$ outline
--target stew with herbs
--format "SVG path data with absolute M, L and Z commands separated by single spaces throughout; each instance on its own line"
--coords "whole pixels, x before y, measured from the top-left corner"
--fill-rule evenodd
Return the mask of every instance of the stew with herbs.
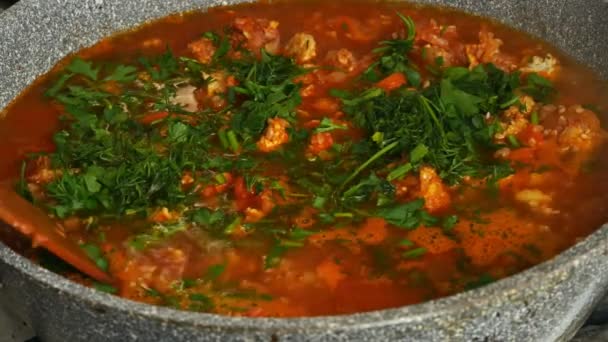
M 354 313 L 412 304 L 468 290 L 508 276 L 555 256 L 608 220 L 608 151 L 600 117 L 606 109 L 605 87 L 588 69 L 575 63 L 545 43 L 491 21 L 440 8 L 381 2 L 291 2 L 240 5 L 173 15 L 103 40 L 65 59 L 11 104 L 0 122 L 0 177 L 14 182 L 17 191 L 57 221 L 62 234 L 74 241 L 103 269 L 117 279 L 115 284 L 99 284 L 37 249 L 25 248 L 4 233 L 4 241 L 38 262 L 82 284 L 138 301 L 182 309 L 231 315 L 287 317 Z

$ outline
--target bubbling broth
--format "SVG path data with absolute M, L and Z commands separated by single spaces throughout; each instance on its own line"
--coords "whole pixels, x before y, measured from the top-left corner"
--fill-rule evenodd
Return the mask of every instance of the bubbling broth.
M 2 239 L 29 257 L 77 282 L 133 300 L 187 310 L 233 315 L 283 317 L 346 314 L 413 304 L 479 287 L 550 259 L 608 221 L 608 164 L 605 132 L 598 116 L 606 109 L 605 87 L 590 70 L 578 65 L 547 44 L 489 20 L 446 9 L 395 3 L 341 1 L 256 3 L 169 16 L 106 39 L 63 60 L 11 104 L 0 124 L 0 178 L 13 181 L 18 192 L 56 220 L 61 233 L 79 244 L 96 263 L 118 281 L 114 284 L 98 284 L 41 250 L 24 248 L 21 240 L 6 233 Z

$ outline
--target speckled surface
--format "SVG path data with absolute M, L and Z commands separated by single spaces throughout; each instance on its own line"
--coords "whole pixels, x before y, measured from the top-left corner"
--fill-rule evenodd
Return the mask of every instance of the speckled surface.
M 232 318 L 215 315 L 183 312 L 131 302 L 79 286 L 37 266 L 0 244 L 0 289 L 21 303 L 14 307 L 22 317 L 32 323 L 35 330 L 44 341 L 294 341 L 401 340 L 424 341 L 562 341 L 570 338 L 608 288 L 608 224 L 591 236 L 551 261 L 483 288 L 443 299 L 407 307 L 354 315 L 295 319 L 270 319 Z M 87 45 L 114 31 L 127 28 L 141 21 L 177 11 L 220 3 L 216 1 L 194 0 L 150 0 L 132 1 L 110 0 L 24 0 L 0 15 L 0 109 L 4 106 L 34 79 L 47 70 L 65 54 Z M 574 57 L 594 67 L 603 77 L 608 78 L 608 22 L 604 18 L 608 11 L 608 2 L 597 0 L 512 1 L 506 0 L 473 1 L 432 0 L 427 2 L 447 4 L 494 17 L 542 37 L 565 49 Z

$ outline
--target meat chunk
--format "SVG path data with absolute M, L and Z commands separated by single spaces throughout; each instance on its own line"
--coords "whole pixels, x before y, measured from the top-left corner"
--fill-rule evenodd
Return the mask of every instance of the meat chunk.
M 211 62 L 212 58 L 216 51 L 216 48 L 212 40 L 205 38 L 201 38 L 197 40 L 192 42 L 188 46 L 188 48 L 192 54 L 199 62 L 203 64 L 207 64 Z
M 487 29 L 482 29 L 479 34 L 479 44 L 472 44 L 464 45 L 470 68 L 472 68 L 480 64 L 489 63 L 493 63 L 498 67 L 505 71 L 512 71 L 516 69 L 516 66 L 512 58 L 500 52 L 500 48 L 503 44 L 502 40 L 495 37 L 493 33 L 486 30 Z
M 228 86 L 227 81 L 228 76 L 226 72 L 222 71 L 217 71 L 205 76 L 209 79 L 207 86 L 207 95 L 212 96 L 224 93 L 226 92 Z
M 511 135 L 515 136 L 528 127 L 530 123 L 528 117 L 532 112 L 536 102 L 529 96 L 520 96 L 519 101 L 521 103 L 511 106 L 501 114 L 500 123 L 502 130 L 494 135 L 495 142 L 503 142 L 505 138 Z
M 452 25 L 448 26 L 443 26 L 438 24 L 436 20 L 432 19 L 425 25 L 419 25 L 417 28 L 417 34 L 414 41 L 418 42 L 421 41 L 432 45 L 432 46 L 444 48 L 449 48 L 450 44 L 450 39 L 454 39 L 458 36 L 457 34 L 456 27 Z
M 262 47 L 267 51 L 273 54 L 277 54 L 279 52 L 280 34 L 278 30 L 279 22 L 262 18 L 240 17 L 234 20 L 233 27 L 235 30 L 233 37 L 233 46 L 238 46 L 240 42 L 244 42 L 246 48 L 257 54 Z
M 456 27 L 452 25 L 448 26 L 439 25 L 435 20 L 431 19 L 428 24 L 417 27 L 417 34 L 415 39 L 416 45 L 422 45 L 423 57 L 428 64 L 434 64 L 437 58 L 442 57 L 444 66 L 450 66 L 463 64 L 466 59 L 462 45 L 459 40 Z
M 318 155 L 319 153 L 328 149 L 332 146 L 334 142 L 331 133 L 327 132 L 320 132 L 322 133 L 317 133 L 311 136 L 309 145 L 307 149 L 308 153 L 315 155 Z
M 325 59 L 328 64 L 347 72 L 352 72 L 355 68 L 356 60 L 352 52 L 347 49 L 342 48 L 338 50 L 332 50 L 328 52 Z
M 312 60 L 316 57 L 316 42 L 313 36 L 309 34 L 305 33 L 297 33 L 290 39 L 285 48 L 286 55 L 294 57 L 298 63 L 304 63 L 308 62 Z
M 267 127 L 263 135 L 257 143 L 258 149 L 263 152 L 269 152 L 277 150 L 281 146 L 289 141 L 289 136 L 287 130 L 289 123 L 285 119 L 279 118 L 269 118 L 268 121 Z
M 554 154 L 556 162 L 566 171 L 574 174 L 578 173 L 581 167 L 587 162 L 606 139 L 607 134 L 601 127 L 599 118 L 594 112 L 579 105 L 574 105 L 569 107 L 550 105 L 545 105 L 539 109 L 542 125 L 545 129 L 544 131 L 545 139 L 557 146 L 549 151 L 545 151 L 545 154 Z
M 229 75 L 225 70 L 219 70 L 210 73 L 210 74 L 203 72 L 202 76 L 206 79 L 207 85 L 196 90 L 194 96 L 198 103 L 199 108 L 203 108 L 209 106 L 217 110 L 225 107 L 227 103 L 226 97 L 222 95 L 230 88 L 238 84 L 237 80 L 233 75 Z
M 198 102 L 195 97 L 195 93 L 196 87 L 190 85 L 186 85 L 178 88 L 175 94 L 171 99 L 171 103 L 181 106 L 185 110 L 189 112 L 196 112 L 198 109 Z
M 181 279 L 189 260 L 190 251 L 184 249 L 167 246 L 165 247 L 152 248 L 147 251 L 132 258 L 124 265 L 114 265 L 110 266 L 115 270 L 116 277 L 125 285 L 121 288 L 121 295 L 128 297 L 132 296 L 136 296 L 137 290 L 141 288 L 151 288 L 161 291 L 167 291 L 171 289 L 174 282 Z
M 433 168 L 425 166 L 420 169 L 420 192 L 425 201 L 425 208 L 431 213 L 437 213 L 449 208 L 451 201 L 450 195 L 447 186 L 442 181 Z
M 593 151 L 605 138 L 606 134 L 601 128 L 599 118 L 591 111 L 586 109 L 581 106 L 571 106 L 562 114 L 558 120 L 558 124 L 564 128 L 558 127 L 558 142 L 563 152 L 586 153 Z

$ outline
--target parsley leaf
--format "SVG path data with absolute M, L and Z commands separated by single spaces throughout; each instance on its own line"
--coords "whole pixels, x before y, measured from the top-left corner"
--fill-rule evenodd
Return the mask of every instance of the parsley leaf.
M 118 65 L 111 74 L 104 78 L 105 81 L 115 81 L 125 83 L 134 81 L 136 78 L 136 74 L 137 68 L 127 65 Z
M 66 69 L 72 73 L 81 75 L 86 77 L 93 81 L 97 80 L 98 74 L 100 69 L 99 67 L 95 68 L 93 67 L 93 63 L 89 61 L 84 61 L 83 59 L 76 57 L 72 61 L 67 67 Z
M 421 224 L 434 223 L 436 219 L 428 214 L 423 208 L 424 204 L 424 199 L 420 198 L 410 202 L 389 207 L 381 208 L 376 211 L 376 216 L 384 218 L 389 223 L 401 228 L 412 229 L 416 228 Z
M 254 59 L 253 55 L 247 55 L 243 59 L 230 62 L 227 66 L 240 82 L 239 86 L 233 88 L 236 93 L 245 96 L 245 99 L 234 116 L 231 123 L 233 130 L 239 134 L 244 140 L 255 139 L 263 132 L 268 118 L 279 117 L 293 121 L 296 107 L 300 104 L 301 100 L 299 93 L 300 86 L 293 82 L 294 77 L 303 73 L 302 69 L 296 65 L 293 59 L 277 55 L 273 55 L 262 49 L 260 60 Z

